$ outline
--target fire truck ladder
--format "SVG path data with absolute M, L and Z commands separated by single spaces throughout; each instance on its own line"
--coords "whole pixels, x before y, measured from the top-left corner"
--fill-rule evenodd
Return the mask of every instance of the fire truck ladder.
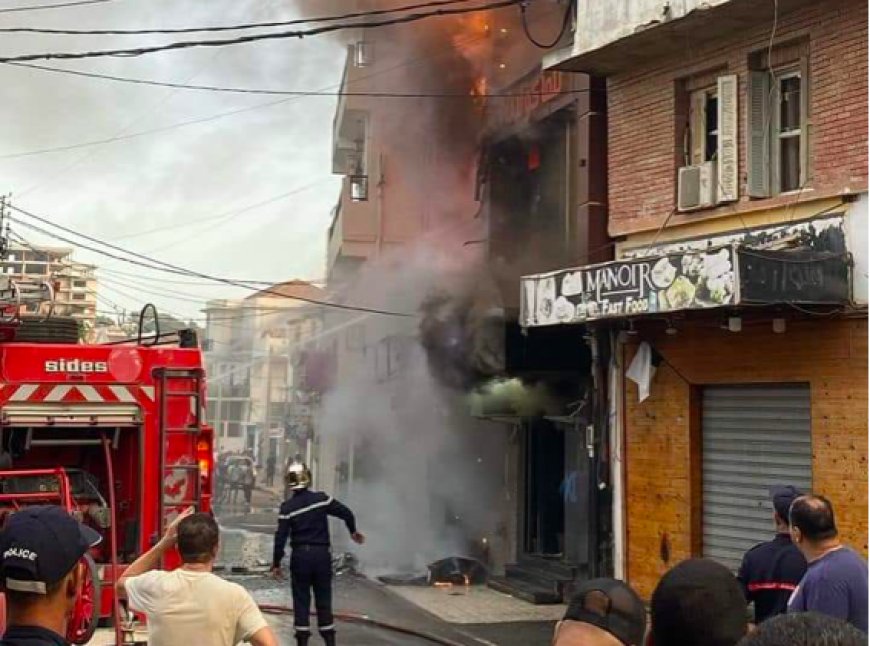
M 196 450 L 197 439 L 203 425 L 202 392 L 205 371 L 199 368 L 189 369 L 157 368 L 154 372 L 156 379 L 158 402 L 160 454 L 159 468 L 160 480 L 159 530 L 158 537 L 163 535 L 166 527 L 166 508 L 182 509 L 191 506 L 200 511 L 202 487 Z M 168 471 L 187 472 L 189 481 L 194 483 L 192 499 L 177 500 L 166 496 L 165 483 Z M 169 402 L 174 399 L 187 399 L 190 403 L 191 421 L 189 425 L 181 427 L 169 426 Z M 168 449 L 172 438 L 184 437 L 189 450 L 188 455 L 193 456 L 192 463 L 168 465 Z

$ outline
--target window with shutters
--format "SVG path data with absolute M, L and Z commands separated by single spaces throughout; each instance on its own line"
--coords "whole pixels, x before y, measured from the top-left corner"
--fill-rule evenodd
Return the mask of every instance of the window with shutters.
M 678 171 L 678 210 L 685 211 L 711 207 L 738 199 L 737 126 L 737 75 L 709 73 L 684 80 L 678 88 L 677 106 L 682 105 L 682 111 L 678 110 L 678 135 L 682 140 L 682 151 Z
M 801 190 L 811 181 L 810 156 L 810 140 L 808 43 L 799 42 L 754 55 L 750 60 L 750 69 L 747 86 L 747 192 L 753 198 L 763 198 Z

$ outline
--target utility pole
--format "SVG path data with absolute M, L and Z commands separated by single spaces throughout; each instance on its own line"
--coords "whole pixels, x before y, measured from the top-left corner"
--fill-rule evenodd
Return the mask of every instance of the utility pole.
M 272 385 L 272 345 L 269 341 L 267 352 L 266 383 L 266 398 L 265 425 L 264 423 L 267 443 L 271 433 Z M 258 449 L 255 456 L 259 456 L 259 451 Z M 257 447 L 259 448 L 259 442 L 256 442 Z

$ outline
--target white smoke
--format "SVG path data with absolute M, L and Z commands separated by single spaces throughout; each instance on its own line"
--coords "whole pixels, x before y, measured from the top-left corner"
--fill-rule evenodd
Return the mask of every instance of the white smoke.
M 366 325 L 366 357 L 352 374 L 344 373 L 333 391 L 324 398 L 318 429 L 322 442 L 339 446 L 354 445 L 354 481 L 347 501 L 357 514 L 361 528 L 371 539 L 359 552 L 360 562 L 368 574 L 421 571 L 429 562 L 452 555 L 472 555 L 473 546 L 505 539 L 506 528 L 501 522 L 505 504 L 505 458 L 507 435 L 504 426 L 471 418 L 465 393 L 450 390 L 435 380 L 416 331 L 420 320 L 372 316 Z M 428 248 L 416 247 L 394 257 L 389 265 L 366 271 L 353 291 L 356 297 L 379 294 L 378 305 L 415 313 L 425 296 L 436 286 L 459 287 L 455 282 L 473 274 L 470 267 L 463 267 L 456 254 L 439 255 Z M 393 355 L 395 372 L 388 376 L 375 367 L 377 347 L 386 338 L 399 339 L 401 350 Z

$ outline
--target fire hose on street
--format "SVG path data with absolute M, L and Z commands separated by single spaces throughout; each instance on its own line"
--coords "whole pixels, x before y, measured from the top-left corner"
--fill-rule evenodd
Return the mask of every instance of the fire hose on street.
M 419 638 L 435 644 L 446 646 L 464 646 L 463 644 L 441 637 L 406 627 L 374 619 L 366 615 L 348 612 L 335 612 L 335 618 L 341 621 L 370 626 L 397 633 Z M 267 604 L 260 604 L 259 607 L 261 611 L 267 614 L 279 615 L 283 614 L 292 615 L 293 609 L 287 606 Z

